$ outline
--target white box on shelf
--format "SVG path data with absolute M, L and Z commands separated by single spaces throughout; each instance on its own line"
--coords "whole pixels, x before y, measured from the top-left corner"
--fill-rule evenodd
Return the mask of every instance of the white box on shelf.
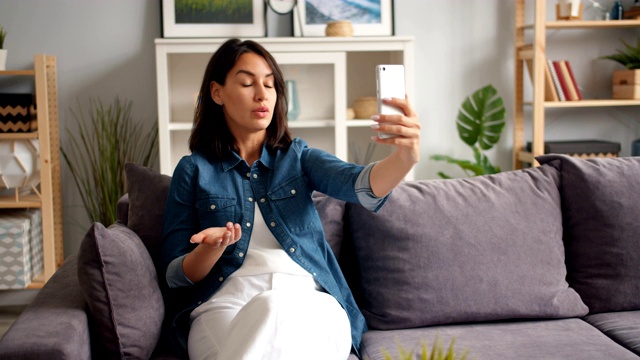
M 42 210 L 33 208 L 35 209 L 20 209 L 8 211 L 6 212 L 6 216 L 26 219 L 30 221 L 29 239 L 30 251 L 30 259 L 32 280 L 39 275 L 43 273 L 44 269 L 43 235 L 42 234 Z M 4 211 L 2 217 L 6 217 Z
M 31 281 L 31 256 L 29 236 L 30 228 L 30 219 L 24 218 L 16 217 L 2 213 L 0 216 L 0 290 L 9 289 L 23 289 L 27 287 Z

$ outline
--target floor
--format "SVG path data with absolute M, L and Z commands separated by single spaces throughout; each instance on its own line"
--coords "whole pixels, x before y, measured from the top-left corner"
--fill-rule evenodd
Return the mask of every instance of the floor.
M 11 325 L 20 314 L 33 299 L 37 294 L 39 290 L 0 290 L 0 336 L 1 338 Z

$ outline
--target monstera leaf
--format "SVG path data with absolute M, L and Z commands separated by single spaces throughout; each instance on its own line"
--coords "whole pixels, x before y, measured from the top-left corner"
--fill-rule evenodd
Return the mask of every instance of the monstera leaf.
M 459 111 L 456 123 L 458 132 L 461 139 L 469 146 L 473 146 L 477 143 L 481 150 L 487 150 L 491 148 L 499 141 L 501 133 L 505 125 L 505 110 L 502 98 L 498 96 L 495 88 L 490 84 L 476 91 L 470 96 L 465 99 Z
M 474 155 L 474 161 L 457 159 L 446 155 L 432 155 L 432 160 L 443 161 L 457 165 L 469 176 L 474 176 L 497 173 L 501 171 L 499 167 L 492 165 L 487 156 L 481 151 L 491 149 L 499 140 L 505 125 L 505 110 L 502 98 L 498 94 L 496 90 L 491 84 L 477 90 L 464 100 L 458 113 L 456 124 L 460 139 L 472 148 Z M 451 177 L 439 171 L 438 176 L 446 179 Z

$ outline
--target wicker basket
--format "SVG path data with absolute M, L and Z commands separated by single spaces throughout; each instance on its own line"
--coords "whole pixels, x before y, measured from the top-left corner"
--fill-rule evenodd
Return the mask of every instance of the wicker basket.
M 332 21 L 327 23 L 325 30 L 325 35 L 331 37 L 349 37 L 353 36 L 353 28 L 351 22 L 346 20 L 339 20 L 337 21 Z
M 353 107 L 355 114 L 356 119 L 370 119 L 373 115 L 377 114 L 377 101 L 376 97 L 358 97 L 354 102 Z

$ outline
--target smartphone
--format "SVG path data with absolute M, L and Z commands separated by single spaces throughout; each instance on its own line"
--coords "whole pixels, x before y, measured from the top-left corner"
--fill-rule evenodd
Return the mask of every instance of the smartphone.
M 396 98 L 404 99 L 406 94 L 404 65 L 376 65 L 376 76 L 377 98 L 378 113 L 383 114 L 403 114 L 401 109 L 391 106 L 382 103 L 382 99 L 395 97 Z M 390 134 L 383 133 L 379 133 L 379 138 L 387 138 L 395 136 Z

